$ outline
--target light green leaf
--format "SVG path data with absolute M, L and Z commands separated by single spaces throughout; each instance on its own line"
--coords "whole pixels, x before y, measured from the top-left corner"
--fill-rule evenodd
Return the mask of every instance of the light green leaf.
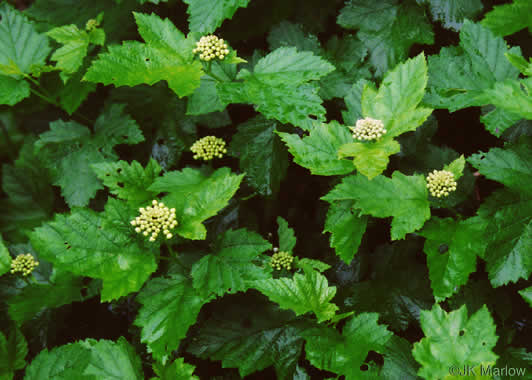
M 152 85 L 162 80 L 166 80 L 170 88 L 180 97 L 191 95 L 200 84 L 200 79 L 203 74 L 201 63 L 192 59 L 193 40 L 184 38 L 183 34 L 167 19 L 163 20 L 154 14 L 146 15 L 135 13 L 137 23 L 139 31 L 146 43 L 142 43 L 135 41 L 124 41 L 121 46 L 111 45 L 107 53 L 100 54 L 97 60 L 92 63 L 84 78 L 86 80 L 107 85 L 112 84 L 116 86 L 135 86 L 141 84 Z
M 254 232 L 243 229 L 238 230 L 229 230 L 225 233 L 221 237 L 217 243 L 216 252 L 205 256 L 195 263 L 192 267 L 191 272 L 194 287 L 199 294 L 206 296 L 212 294 L 220 296 L 227 292 L 231 294 L 248 289 L 253 281 L 267 278 L 267 271 L 252 262 L 259 255 L 267 250 L 271 249 L 271 244 L 264 240 L 261 236 Z
M 481 364 L 485 365 L 494 365 L 498 356 L 492 352 L 497 340 L 496 327 L 488 310 L 485 305 L 468 319 L 468 313 L 465 305 L 458 310 L 447 313 L 436 303 L 431 311 L 421 311 L 421 324 L 425 337 L 420 341 L 414 344 L 413 353 L 414 357 L 422 366 L 417 375 L 427 379 L 439 379 L 449 377 L 449 366 L 461 367 L 466 366 L 477 367 Z
M 417 56 L 402 63 L 386 74 L 376 95 L 371 86 L 365 86 L 362 95 L 362 116 L 382 120 L 386 132 L 385 137 L 394 137 L 415 129 L 421 125 L 432 112 L 432 108 L 418 107 L 424 95 L 428 77 L 426 61 L 423 52 Z
M 411 46 L 416 43 L 425 44 L 434 44 L 434 34 L 431 26 L 421 8 L 413 4 L 403 3 L 397 0 L 386 0 L 377 2 L 370 0 L 349 0 L 340 12 L 337 22 L 343 27 L 349 29 L 358 29 L 358 38 L 363 41 L 370 54 L 370 62 L 376 70 L 375 76 L 379 77 L 402 61 L 406 59 Z
M 526 59 L 519 55 L 507 53 L 505 54 L 510 63 L 520 71 L 523 75 L 528 76 L 532 76 L 532 58 L 529 58 L 529 60 L 527 63 Z
M 66 123 L 61 120 L 50 123 L 50 130 L 41 134 L 39 139 L 35 144 L 36 151 L 40 153 L 46 167 L 51 171 L 54 184 L 60 186 L 64 197 L 70 206 L 86 206 L 91 198 L 95 196 L 96 191 L 103 188 L 100 181 L 90 167 L 92 163 L 106 162 L 117 158 L 113 150 L 114 146 L 120 144 L 135 144 L 145 139 L 135 121 L 123 112 L 124 105 L 114 104 L 98 117 L 94 128 L 95 132 L 92 136 L 88 128 L 72 121 Z
M 296 267 L 301 268 L 305 270 L 316 270 L 320 273 L 322 273 L 327 270 L 331 268 L 331 266 L 321 261 L 307 258 L 299 259 L 296 258 Z M 337 314 L 337 316 L 335 318 L 339 316 Z
M 413 232 L 421 228 L 430 217 L 430 206 L 424 177 L 420 175 L 406 176 L 398 171 L 394 171 L 391 178 L 379 176 L 370 181 L 364 175 L 354 175 L 347 177 L 328 194 L 320 199 L 331 202 L 337 200 L 353 200 L 355 208 L 360 209 L 363 214 L 368 214 L 380 218 L 393 217 L 391 225 L 391 235 L 393 240 L 403 239 L 407 233 Z
M 253 287 L 265 295 L 272 301 L 278 303 L 282 309 L 289 309 L 293 311 L 298 315 L 306 314 L 308 312 L 313 312 L 316 316 L 319 323 L 329 320 L 333 318 L 338 307 L 334 304 L 330 302 L 336 293 L 336 287 L 329 287 L 327 278 L 315 271 L 307 270 L 302 274 L 296 273 L 292 279 L 288 278 L 261 280 L 254 283 Z
M 436 301 L 440 302 L 459 291 L 459 287 L 467 283 L 469 275 L 476 270 L 476 256 L 483 257 L 487 244 L 484 234 L 488 223 L 479 217 L 473 217 L 461 222 L 457 222 L 450 218 L 441 219 L 433 216 L 419 233 L 427 239 L 424 246 L 424 252 L 426 253 L 432 287 Z
M 520 290 L 519 293 L 528 304 L 532 307 L 532 286 L 525 289 Z
M 45 224 L 30 234 L 32 244 L 42 257 L 62 269 L 79 275 L 103 279 L 103 286 L 101 297 L 102 302 L 109 301 L 139 290 L 143 284 L 156 269 L 155 258 L 151 249 L 142 247 L 133 239 L 116 228 L 108 224 L 103 228 L 103 216 L 88 209 L 77 209 L 67 216 L 57 213 L 54 221 Z M 126 219 L 123 223 L 129 223 Z
M 338 158 L 354 157 L 353 162 L 358 171 L 370 179 L 374 178 L 383 172 L 387 168 L 389 161 L 389 156 L 400 152 L 401 148 L 400 144 L 396 141 L 388 137 L 386 137 L 375 142 L 364 143 L 352 142 L 341 146 L 338 151 Z
M 64 45 L 64 46 L 56 50 L 51 57 L 51 60 L 57 62 L 56 67 L 68 74 L 71 74 L 75 72 L 80 68 L 87 53 L 90 40 L 89 35 L 85 30 L 81 30 L 75 25 L 71 24 L 51 29 L 51 30 L 46 33 L 51 38 Z
M 10 270 L 11 266 L 11 262 L 12 260 L 8 250 L 6 246 L 5 247 L 1 234 L 0 237 L 0 276 L 6 273 Z
M 3 75 L 0 75 L 0 104 L 4 104 L 9 106 L 13 106 L 30 95 L 30 87 L 29 83 L 21 79 L 18 79 Z
M 229 149 L 230 154 L 239 158 L 240 165 L 240 169 L 246 173 L 246 181 L 258 191 L 262 195 L 271 196 L 279 191 L 281 181 L 285 177 L 288 166 L 288 154 L 280 139 L 275 133 L 276 130 L 279 126 L 278 122 L 266 120 L 263 116 L 257 116 L 239 125 L 237 133 L 233 135 Z
M 57 347 L 49 351 L 46 348 L 37 355 L 26 369 L 24 380 L 40 380 L 44 379 L 63 380 L 68 380 L 72 379 L 81 380 L 94 380 L 93 376 L 82 374 L 91 360 L 91 353 L 90 349 L 85 347 L 81 341 L 76 343 L 68 344 Z
M 466 161 L 463 155 L 460 156 L 460 157 L 454 160 L 454 161 L 447 165 L 445 165 L 443 169 L 449 171 L 453 174 L 455 180 L 458 180 L 462 176 L 465 166 Z
M 506 36 L 514 33 L 526 27 L 532 30 L 532 4 L 527 0 L 514 0 L 511 4 L 507 4 L 495 6 L 491 12 L 487 13 L 482 23 L 482 25 L 489 28 L 496 34 L 502 36 Z
M 238 368 L 240 375 L 243 377 L 273 365 L 276 371 L 278 380 L 291 380 L 302 351 L 303 340 L 299 334 L 305 326 L 300 322 L 294 321 L 294 316 L 291 312 L 280 310 L 271 303 L 258 302 L 246 295 L 246 299 L 237 299 L 221 313 L 215 313 L 203 324 L 196 337 L 187 348 L 189 352 L 204 359 L 221 360 L 223 368 Z
M 62 108 L 71 116 L 87 98 L 90 93 L 96 90 L 96 84 L 87 82 L 83 82 L 81 81 L 83 74 L 83 67 L 82 69 L 73 74 L 70 78 L 58 92 L 59 102 Z
M 428 3 L 433 20 L 441 22 L 444 28 L 459 31 L 462 26 L 465 19 L 474 20 L 477 15 L 484 9 L 481 0 L 424 0 L 420 1 L 418 0 L 417 3 Z
M 163 366 L 158 362 L 154 362 L 152 366 L 154 371 L 157 376 L 156 378 L 152 378 L 151 380 L 199 380 L 199 377 L 193 375 L 194 369 L 195 371 L 195 366 L 184 362 L 184 358 L 178 358 L 169 365 Z
M 331 232 L 330 241 L 330 246 L 335 249 L 336 254 L 348 265 L 350 264 L 357 252 L 366 229 L 368 216 L 358 216 L 356 210 L 353 210 L 353 201 L 340 201 L 331 203 L 327 215 L 323 233 L 327 232 Z
M 135 351 L 135 348 L 128 343 L 124 337 L 120 337 L 117 342 L 102 339 L 98 341 L 91 339 L 78 343 L 85 347 L 90 348 L 91 352 L 90 360 L 87 366 L 83 372 L 83 375 L 93 376 L 98 379 L 121 380 L 144 380 L 141 360 Z
M 169 208 L 176 208 L 176 219 L 179 223 L 175 232 L 188 239 L 203 240 L 206 236 L 206 230 L 202 222 L 215 215 L 226 206 L 239 187 L 244 175 L 232 174 L 229 168 L 225 167 L 217 170 L 209 176 L 196 169 L 186 168 L 181 171 L 168 172 L 162 177 L 158 178 L 147 190 L 158 192 L 165 192 L 170 193 L 162 199 Z
M 142 305 L 134 324 L 142 329 L 141 334 L 141 342 L 148 344 L 148 352 L 151 352 L 156 360 L 166 363 L 172 352 L 178 348 L 181 340 L 185 337 L 189 327 L 194 324 L 201 307 L 210 299 L 200 297 L 187 279 L 179 275 L 174 275 L 164 278 L 155 278 L 149 281 L 137 297 L 137 301 Z
M 120 161 L 112 163 L 108 163 L 92 164 L 91 167 L 101 181 L 102 180 L 104 185 L 109 188 L 110 192 L 120 198 L 140 205 L 144 203 L 149 203 L 154 197 L 155 193 L 151 191 L 147 190 L 159 176 L 161 168 L 155 160 L 151 159 L 144 169 L 136 160 L 129 164 L 125 161 Z
M 342 117 L 346 125 L 355 126 L 357 119 L 363 119 L 362 112 L 362 108 L 361 103 L 362 95 L 365 85 L 371 83 L 364 79 L 360 79 L 354 84 L 352 86 L 350 90 L 344 99 L 347 107 L 347 111 L 342 111 Z
M 487 269 L 492 286 L 497 287 L 512 282 L 517 282 L 520 278 L 528 279 L 532 272 L 532 257 L 530 253 L 532 249 L 532 200 L 530 196 L 523 196 L 504 190 L 499 190 L 492 194 L 481 206 L 478 211 L 478 215 L 488 223 L 485 233 L 485 238 L 488 244 L 485 257 L 487 264 Z
M 47 284 L 35 284 L 26 287 L 19 293 L 15 296 L 8 299 L 7 302 L 9 306 L 9 315 L 19 326 L 28 321 L 46 309 L 50 309 L 74 302 L 79 302 L 83 301 L 81 290 L 83 286 L 82 282 L 82 278 L 73 276 L 69 274 L 65 274 L 56 279 L 53 283 Z
M 502 82 L 497 82 L 492 88 L 484 90 L 482 94 L 478 96 L 478 102 L 482 104 L 492 104 L 510 114 L 519 116 L 526 119 L 532 120 L 532 78 L 528 78 L 523 80 L 506 80 Z
M 343 329 L 341 334 L 332 328 L 320 327 L 304 331 L 303 335 L 306 341 L 305 350 L 307 359 L 317 368 L 345 375 L 346 380 L 352 380 L 366 378 L 361 368 L 365 363 L 370 367 L 365 361 L 370 350 L 379 353 L 384 353 L 386 343 L 394 335 L 385 326 L 377 323 L 378 313 L 363 313 L 349 319 Z M 371 373 L 368 378 L 379 378 L 378 373 Z
M 34 65 L 44 65 L 47 57 L 51 49 L 48 43 L 46 36 L 38 33 L 31 22 L 19 11 L 12 8 L 13 7 L 5 2 L 0 7 L 0 65 L 7 65 L 12 63 L 23 73 L 30 74 L 30 67 Z M 21 77 L 15 77 L 17 80 Z
M 193 94 L 188 97 L 187 106 L 187 115 L 200 115 L 223 110 L 226 108 L 226 104 L 221 101 L 218 95 L 217 86 L 216 88 L 217 81 L 207 75 L 201 77 L 200 86 L 195 90 Z
M 258 61 L 253 70 L 253 76 L 263 83 L 272 86 L 277 86 L 289 83 L 294 86 L 313 80 L 317 80 L 335 70 L 335 67 L 320 57 L 315 55 L 311 52 L 298 52 L 296 48 L 292 47 L 282 47 L 277 49 Z M 245 70 L 241 70 L 237 77 L 240 79 L 244 78 L 251 74 Z
M 225 19 L 231 19 L 239 7 L 245 7 L 249 4 L 250 0 L 227 0 L 214 2 L 207 0 L 184 0 L 185 3 L 189 5 L 187 12 L 189 16 L 190 31 L 204 34 L 209 34 L 214 32 L 219 27 Z
M 26 364 L 25 358 L 28 353 L 28 346 L 25 337 L 18 328 L 11 329 L 7 338 L 0 330 L 0 378 L 8 380 L 13 379 L 14 373 L 17 370 L 24 368 Z
M 353 163 L 344 160 L 340 160 L 337 153 L 338 149 L 344 144 L 351 142 L 353 140 L 349 129 L 335 121 L 328 123 L 315 123 L 308 136 L 301 138 L 298 135 L 278 132 L 278 134 L 288 147 L 289 151 L 294 157 L 294 161 L 298 164 L 310 170 L 313 175 L 341 175 L 351 173 L 354 169 Z
M 279 251 L 286 252 L 292 252 L 297 240 L 295 236 L 294 230 L 288 226 L 288 222 L 284 219 L 282 217 L 278 217 L 277 220 L 278 225 Z
M 307 130 L 311 129 L 314 119 L 309 116 L 313 115 L 317 119 L 324 122 L 326 111 L 322 104 L 322 100 L 318 95 L 318 86 L 314 83 L 303 84 L 295 87 L 288 83 L 272 86 L 259 80 L 252 75 L 246 77 L 243 83 L 219 83 L 217 87 L 220 98 L 224 103 L 241 103 L 254 104 L 257 110 L 269 119 L 275 119 L 283 123 L 289 123 Z
M 480 173 L 490 179 L 501 183 L 513 190 L 527 194 L 532 194 L 532 168 L 529 166 L 532 159 L 532 140 L 521 140 L 519 143 L 506 145 L 504 149 L 498 148 L 492 148 L 486 153 L 474 154 L 467 159 L 469 163 L 479 170 Z

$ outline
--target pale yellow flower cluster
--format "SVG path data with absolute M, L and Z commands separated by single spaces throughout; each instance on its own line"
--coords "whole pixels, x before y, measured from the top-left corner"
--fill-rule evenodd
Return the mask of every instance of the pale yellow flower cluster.
M 357 120 L 356 126 L 349 128 L 353 133 L 353 138 L 358 140 L 367 141 L 374 141 L 379 139 L 382 135 L 386 133 L 386 130 L 381 120 L 371 119 L 373 118 L 365 117 L 367 118 Z
M 213 159 L 215 157 L 222 158 L 223 154 L 227 153 L 226 144 L 224 140 L 220 138 L 213 136 L 207 136 L 198 140 L 192 145 L 190 149 L 194 154 L 193 159 L 202 159 L 206 161 Z
M 170 240 L 173 236 L 169 231 L 177 225 L 176 216 L 176 212 L 175 208 L 170 209 L 164 205 L 164 203 L 153 200 L 152 205 L 145 208 L 139 208 L 140 215 L 130 222 L 132 226 L 136 226 L 135 230 L 137 233 L 141 233 L 145 236 L 151 235 L 149 239 L 151 242 L 155 241 L 161 231 L 166 238 Z
M 270 264 L 274 269 L 281 270 L 282 268 L 286 268 L 287 270 L 291 270 L 291 266 L 294 259 L 294 258 L 290 253 L 286 252 L 279 252 L 274 254 L 271 258 Z
M 219 39 L 216 35 L 209 35 L 208 36 L 204 36 L 197 42 L 196 47 L 193 51 L 193 54 L 200 53 L 200 59 L 204 61 L 209 61 L 216 58 L 223 60 L 229 53 L 227 44 L 225 44 L 223 39 Z
M 455 181 L 453 173 L 445 170 L 437 171 L 439 170 L 435 170 L 427 176 L 427 186 L 432 196 L 439 198 L 444 197 L 449 195 L 449 193 L 456 190 L 457 183 Z
M 23 277 L 29 275 L 39 264 L 37 260 L 29 253 L 25 254 L 19 254 L 11 263 L 11 268 L 10 273 L 14 274 L 18 272 L 22 273 Z

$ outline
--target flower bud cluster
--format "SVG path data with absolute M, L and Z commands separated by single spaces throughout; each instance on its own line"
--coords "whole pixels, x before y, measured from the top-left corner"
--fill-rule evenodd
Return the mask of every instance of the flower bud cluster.
M 439 198 L 443 196 L 448 196 L 450 192 L 455 191 L 457 184 L 454 179 L 454 175 L 451 172 L 444 170 L 439 171 L 435 170 L 427 176 L 427 186 L 432 196 Z
M 358 140 L 367 141 L 374 141 L 379 139 L 384 134 L 387 132 L 381 120 L 371 119 L 373 118 L 365 117 L 367 118 L 357 120 L 356 126 L 350 128 L 353 133 L 353 138 Z
M 99 27 L 100 23 L 98 20 L 94 19 L 89 19 L 86 23 L 85 30 L 86 28 L 86 31 L 90 32 L 98 27 Z
M 224 140 L 220 138 L 213 136 L 207 136 L 198 140 L 192 145 L 190 149 L 194 154 L 193 159 L 202 159 L 206 161 L 213 159 L 215 157 L 221 158 L 223 154 L 227 153 L 226 144 Z
M 19 254 L 11 263 L 11 268 L 10 273 L 14 274 L 18 272 L 22 273 L 23 277 L 29 275 L 39 264 L 37 260 L 29 253 L 25 254 Z
M 270 264 L 274 269 L 281 270 L 282 268 L 286 268 L 287 270 L 291 270 L 291 266 L 294 259 L 294 258 L 290 253 L 286 252 L 279 252 L 274 254 L 271 258 Z
M 135 230 L 137 233 L 141 233 L 145 236 L 151 234 L 149 241 L 153 242 L 158 236 L 161 231 L 166 238 L 170 240 L 173 236 L 169 231 L 177 225 L 176 216 L 176 212 L 175 208 L 170 209 L 164 205 L 164 203 L 153 200 L 152 205 L 145 208 L 139 208 L 140 215 L 130 222 L 132 226 L 136 226 Z
M 216 35 L 209 35 L 208 36 L 204 36 L 197 42 L 196 47 L 193 51 L 193 54 L 200 53 L 200 59 L 204 61 L 209 61 L 216 58 L 223 60 L 229 53 L 227 44 L 225 44 L 223 39 L 219 39 Z

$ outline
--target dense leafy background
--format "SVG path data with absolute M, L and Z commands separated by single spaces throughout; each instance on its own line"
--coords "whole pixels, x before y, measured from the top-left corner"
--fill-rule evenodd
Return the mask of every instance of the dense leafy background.
M 0 379 L 324 379 L 440 379 L 448 377 L 450 366 L 492 365 L 527 369 L 525 378 L 532 379 L 532 1 L 526 0 L 269 0 L 9 0 L 0 3 Z M 129 222 L 155 198 L 176 210 L 177 226 L 170 241 L 147 242 Z M 212 134 L 227 141 L 227 155 L 208 163 L 194 160 L 189 148 L 197 139 Z M 230 52 L 224 61 L 202 62 L 192 51 L 201 36 L 213 33 L 225 39 Z M 388 132 L 377 142 L 355 142 L 348 127 L 365 116 L 382 120 Z M 426 175 L 444 168 L 454 173 L 458 190 L 442 200 L 428 195 Z M 28 279 L 9 273 L 12 260 L 20 253 L 30 253 L 41 263 Z M 273 270 L 270 257 L 280 250 L 294 257 L 291 270 Z

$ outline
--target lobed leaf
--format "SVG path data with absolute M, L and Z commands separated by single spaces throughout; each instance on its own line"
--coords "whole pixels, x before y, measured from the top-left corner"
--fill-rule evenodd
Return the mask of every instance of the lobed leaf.
M 214 32 L 219 27 L 225 19 L 231 19 L 239 7 L 245 7 L 249 4 L 250 0 L 227 0 L 219 1 L 214 3 L 208 0 L 183 0 L 189 6 L 187 10 L 189 17 L 190 30 L 193 32 L 197 32 L 203 34 L 209 34 Z

